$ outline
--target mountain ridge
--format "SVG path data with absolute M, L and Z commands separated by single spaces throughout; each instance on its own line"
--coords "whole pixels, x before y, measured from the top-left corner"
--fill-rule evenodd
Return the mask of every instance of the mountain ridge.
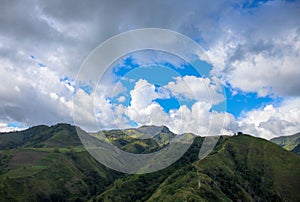
M 164 169 L 153 173 L 138 175 L 123 174 L 112 170 L 100 164 L 86 151 L 77 135 L 76 127 L 68 124 L 57 124 L 53 126 L 34 127 L 22 132 L 9 133 L 14 138 L 4 141 L 9 136 L 0 134 L 0 201 L 56 201 L 60 200 L 69 201 L 192 201 L 263 201 L 300 201 L 300 194 L 296 191 L 300 184 L 300 157 L 267 140 L 240 133 L 234 136 L 221 136 L 212 152 L 205 159 L 199 160 L 198 154 L 205 137 L 196 136 L 193 143 L 185 154 L 175 163 Z M 141 130 L 127 131 L 132 134 L 126 134 L 126 130 L 111 130 L 105 132 L 110 141 L 126 151 L 134 153 L 145 153 L 157 151 L 165 145 L 157 138 L 160 134 L 172 138 L 175 134 L 165 128 L 159 134 L 154 135 L 153 138 L 140 139 L 129 136 L 141 132 Z M 8 142 L 18 140 L 13 144 L 7 144 Z M 141 129 L 147 129 L 147 125 Z M 28 136 L 25 140 L 22 136 Z

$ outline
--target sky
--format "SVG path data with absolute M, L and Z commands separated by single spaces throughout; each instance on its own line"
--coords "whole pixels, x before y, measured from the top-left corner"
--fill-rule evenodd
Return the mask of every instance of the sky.
M 235 0 L 201 1 L 195 0 L 179 1 L 155 0 L 151 1 L 137 0 L 119 1 L 115 0 L 85 1 L 74 0 L 58 1 L 30 0 L 26 1 L 2 0 L 0 10 L 0 132 L 22 129 L 39 124 L 52 125 L 61 122 L 74 123 L 73 115 L 74 108 L 80 110 L 80 119 L 78 123 L 82 128 L 91 131 L 101 129 L 124 128 L 146 125 L 166 125 L 175 133 L 191 132 L 200 135 L 232 134 L 239 131 L 267 139 L 278 136 L 291 135 L 300 131 L 300 1 L 282 0 Z M 94 49 L 107 40 L 117 35 L 134 29 L 155 28 L 171 30 L 181 34 L 196 42 L 202 50 L 202 55 L 188 62 L 173 54 L 157 50 L 143 50 L 129 53 L 112 62 L 103 76 L 98 82 L 78 80 L 78 75 L 85 60 Z M 202 67 L 199 71 L 195 66 Z M 115 50 L 111 49 L 108 54 Z M 98 128 L 93 127 L 96 123 Z

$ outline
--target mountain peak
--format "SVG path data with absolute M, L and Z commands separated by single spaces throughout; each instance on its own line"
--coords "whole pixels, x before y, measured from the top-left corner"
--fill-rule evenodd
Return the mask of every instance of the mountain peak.
M 150 125 L 146 125 L 135 129 L 138 132 L 146 135 L 152 137 L 159 134 L 164 133 L 171 134 L 175 134 L 169 130 L 169 128 L 163 125 L 161 126 Z

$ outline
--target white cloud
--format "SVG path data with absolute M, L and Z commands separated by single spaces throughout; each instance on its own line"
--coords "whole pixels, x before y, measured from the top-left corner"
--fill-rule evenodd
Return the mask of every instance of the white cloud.
M 245 112 L 243 116 L 238 120 L 240 129 L 241 131 L 257 136 L 263 137 L 269 139 L 273 137 L 287 135 L 291 135 L 296 133 L 300 131 L 300 105 L 299 107 L 300 99 L 298 98 L 295 98 L 284 101 L 280 106 L 276 107 L 272 105 L 268 105 L 262 109 L 258 109 Z
M 167 123 L 166 125 L 173 131 L 177 133 L 181 133 L 190 132 L 201 136 L 214 135 L 224 135 L 233 134 L 237 127 L 237 123 L 232 115 L 225 112 L 215 112 L 217 111 L 210 112 L 211 106 L 205 102 L 197 102 L 189 109 L 186 105 L 181 106 L 178 110 L 170 110 Z
M 120 102 L 125 102 L 126 98 L 125 96 L 121 96 L 117 98 L 117 101 Z
M 163 125 L 165 122 L 165 114 L 162 107 L 153 100 L 160 98 L 168 98 L 169 96 L 166 91 L 160 90 L 156 90 L 155 86 L 147 81 L 143 79 L 141 79 L 135 83 L 134 89 L 130 91 L 131 98 L 130 105 L 126 111 L 126 115 L 132 120 L 142 125 L 146 124 L 150 124 Z
M 26 129 L 26 127 L 18 127 L 8 126 L 8 124 L 6 123 L 0 123 L 0 130 L 1 134 L 3 132 L 18 131 Z
M 213 72 L 220 76 L 234 87 L 246 92 L 257 92 L 259 96 L 264 96 L 272 94 L 276 96 L 300 96 L 300 80 L 296 78 L 300 75 L 300 62 L 299 58 L 300 54 L 300 43 L 299 2 L 275 1 L 269 1 L 269 2 L 255 9 L 241 10 L 234 10 L 231 15 L 224 16 L 221 21 L 222 31 L 215 41 L 206 52 L 215 67 Z
M 209 103 L 212 105 L 217 104 L 225 100 L 222 90 L 223 90 L 222 87 L 215 78 L 216 83 L 209 78 L 205 78 L 193 76 L 185 76 L 183 77 L 176 77 L 174 81 L 169 82 L 166 88 L 170 89 L 174 95 L 179 96 L 183 96 L 186 98 Z
M 60 81 L 60 75 L 56 72 L 47 67 L 40 67 L 33 61 L 29 59 L 24 59 L 24 64 L 17 67 L 7 59 L 0 58 L 1 69 L 0 70 L 0 79 L 3 84 L 0 88 L 0 109 L 1 113 L 0 118 L 9 122 L 19 122 L 28 125 L 44 124 L 55 123 L 59 121 L 71 122 L 71 113 L 70 109 L 71 105 L 71 99 L 72 91 L 66 87 L 64 83 Z
M 195 119 L 199 117 L 201 133 L 207 129 L 208 124 L 207 119 L 215 113 L 211 130 L 216 134 L 220 128 L 221 120 L 225 120 L 224 132 L 240 130 L 246 130 L 256 135 L 270 137 L 274 134 L 281 135 L 289 134 L 299 129 L 299 85 L 300 65 L 299 61 L 300 49 L 299 0 L 294 2 L 274 0 L 254 8 L 242 9 L 236 7 L 237 2 L 227 1 L 201 1 L 193 0 L 183 4 L 179 1 L 165 1 L 161 0 L 124 2 L 120 1 L 101 1 L 86 3 L 79 1 L 29 1 L 25 3 L 14 1 L 3 1 L 0 8 L 0 33 L 0 120 L 4 123 L 15 121 L 30 126 L 43 123 L 50 124 L 58 122 L 72 122 L 72 94 L 78 101 L 78 108 L 82 109 L 82 123 L 90 126 L 93 121 L 93 99 L 95 95 L 98 120 L 102 120 L 102 127 L 112 127 L 116 125 L 126 128 L 124 113 L 142 123 L 167 123 L 177 131 L 196 131 Z M 108 98 L 111 94 L 115 97 L 126 89 L 113 83 L 113 78 L 105 77 L 104 85 L 99 87 L 99 92 L 88 95 L 82 90 L 76 88 L 73 83 L 69 84 L 60 80 L 64 75 L 74 80 L 81 63 L 90 51 L 106 39 L 124 31 L 145 27 L 155 27 L 169 29 L 180 32 L 198 41 L 205 49 L 214 67 L 212 75 L 220 76 L 234 87 L 246 91 L 256 92 L 261 96 L 267 95 L 282 96 L 285 101 L 280 107 L 273 106 L 248 112 L 238 120 L 239 126 L 233 116 L 227 113 L 207 112 L 208 108 L 224 99 L 219 92 L 220 88 L 217 80 L 204 78 L 189 77 L 177 78 L 175 82 L 169 84 L 168 89 L 189 98 L 197 97 L 197 103 L 190 109 L 186 106 L 166 113 L 152 99 L 167 96 L 167 91 L 154 92 L 152 83 L 142 89 L 147 93 L 132 91 L 133 100 L 129 109 L 121 105 L 112 106 Z M 152 60 L 141 53 L 137 63 Z M 37 63 L 45 64 L 45 68 L 39 68 Z M 158 58 L 162 55 L 158 54 L 150 57 Z M 180 66 L 181 62 L 176 60 L 173 62 Z M 35 60 L 30 59 L 30 55 L 35 55 Z M 296 97 L 292 102 L 288 96 Z M 1 128 L 8 128 L 4 124 Z M 191 85 L 186 87 L 185 82 Z
M 164 111 L 162 107 L 157 103 L 154 100 L 158 98 L 169 98 L 171 92 L 174 94 L 178 93 L 182 94 L 183 99 L 192 98 L 192 92 L 186 93 L 187 87 L 186 85 L 191 84 L 186 82 L 192 82 L 192 88 L 199 94 L 203 92 L 198 89 L 197 83 L 205 82 L 210 85 L 208 79 L 203 80 L 200 78 L 186 76 L 184 79 L 176 78 L 176 83 L 170 84 L 167 87 L 170 91 L 156 89 L 154 85 L 145 80 L 141 79 L 135 83 L 134 89 L 130 92 L 131 98 L 130 106 L 125 109 L 125 112 L 128 117 L 140 125 L 166 125 L 173 131 L 177 133 L 191 132 L 200 135 L 213 135 L 233 133 L 232 128 L 235 125 L 233 116 L 227 113 L 210 112 L 212 104 L 206 100 L 200 99 L 202 95 L 197 96 L 198 100 L 189 109 L 186 105 L 182 105 L 179 109 L 171 109 L 168 113 Z M 211 86 L 210 89 L 213 95 L 217 94 L 215 86 Z M 170 90 L 177 90 L 175 92 Z M 180 83 L 184 81 L 184 84 Z M 205 90 L 207 86 L 204 86 Z

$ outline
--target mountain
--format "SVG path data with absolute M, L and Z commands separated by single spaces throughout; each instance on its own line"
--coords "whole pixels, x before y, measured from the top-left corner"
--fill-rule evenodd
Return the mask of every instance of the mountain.
M 0 201 L 85 201 L 97 193 L 104 191 L 114 180 L 123 175 L 111 170 L 100 164 L 93 158 L 89 154 L 84 148 L 81 143 L 76 132 L 76 128 L 68 124 L 58 124 L 50 127 L 46 126 L 36 126 L 23 131 L 0 134 Z
M 26 130 L 21 131 L 4 133 L 0 133 L 0 150 L 6 149 L 10 149 L 22 146 L 23 147 L 45 147 L 49 148 L 54 147 L 68 147 L 82 146 L 79 138 L 76 134 L 76 128 L 68 124 L 58 124 L 51 127 L 43 125 L 33 127 Z
M 169 144 L 176 135 L 172 132 L 165 126 L 140 126 L 142 127 L 122 130 L 117 130 L 101 131 L 98 133 L 91 134 L 97 138 L 100 133 L 104 134 L 107 139 L 116 146 L 124 150 L 129 152 L 138 154 L 145 153 L 150 153 L 158 150 L 164 147 Z
M 203 160 L 198 160 L 197 155 L 203 139 L 198 137 L 187 153 L 178 161 L 173 165 L 159 172 L 145 175 L 132 175 L 117 181 L 107 190 L 95 198 L 99 201 L 204 201 L 300 201 L 300 195 L 297 190 L 300 186 L 300 158 L 293 154 L 268 141 L 246 135 L 239 135 L 231 137 L 222 137 L 213 152 Z
M 170 166 L 157 172 L 139 175 L 123 174 L 107 168 L 96 161 L 83 147 L 76 133 L 76 127 L 66 124 L 58 124 L 53 126 L 36 126 L 23 131 L 0 134 L 0 201 L 135 201 L 300 201 L 300 195 L 297 188 L 300 188 L 300 157 L 269 141 L 242 134 L 235 136 L 220 137 L 215 148 L 206 158 L 199 160 L 198 154 L 204 139 L 203 137 L 196 137 L 193 143 L 186 153 L 176 162 Z M 177 136 L 166 127 L 162 126 L 145 126 L 138 128 L 119 130 L 101 131 L 107 138 L 111 142 L 124 150 L 135 153 L 147 153 L 159 150 L 170 143 L 171 139 Z M 90 135 L 95 139 L 100 132 Z
M 300 137 L 300 133 L 295 134 L 290 136 L 282 136 L 274 138 L 273 137 L 270 141 L 276 144 L 277 144 L 285 149 L 294 153 L 299 154 Z

